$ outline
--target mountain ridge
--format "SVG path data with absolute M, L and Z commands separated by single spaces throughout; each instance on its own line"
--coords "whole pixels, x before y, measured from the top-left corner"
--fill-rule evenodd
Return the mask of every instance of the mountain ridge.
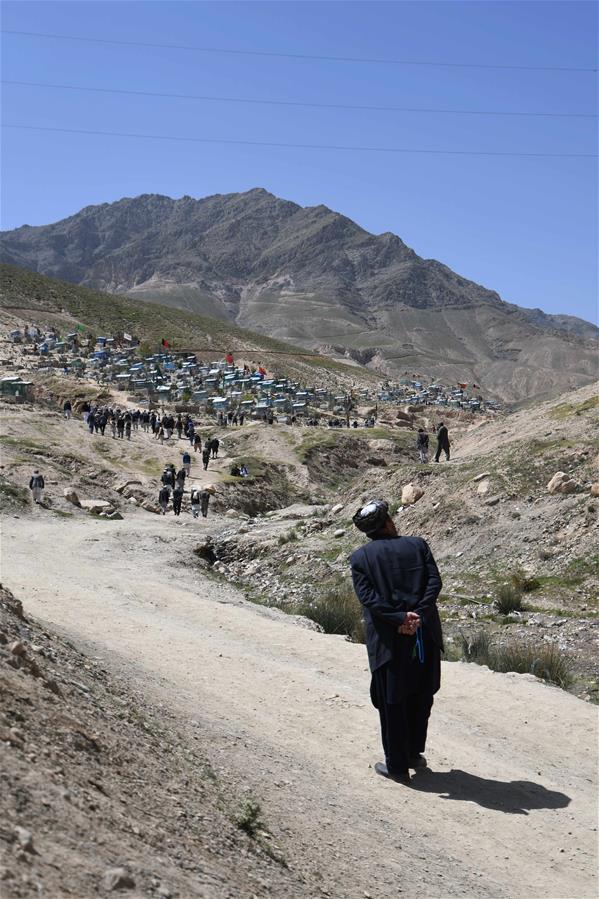
M 441 262 L 421 258 L 394 233 L 371 234 L 350 219 L 323 205 L 304 207 L 257 188 L 242 193 L 216 194 L 200 199 L 150 194 L 87 207 L 60 222 L 43 226 L 25 226 L 2 234 L 2 261 L 89 287 L 203 313 L 313 349 L 334 346 L 335 351 L 356 358 L 366 351 L 369 366 L 393 376 L 407 368 L 430 371 L 433 376 L 480 382 L 509 401 L 550 394 L 597 378 L 599 327 L 567 315 L 552 316 L 539 310 L 527 310 L 502 300 L 498 293 L 459 275 Z

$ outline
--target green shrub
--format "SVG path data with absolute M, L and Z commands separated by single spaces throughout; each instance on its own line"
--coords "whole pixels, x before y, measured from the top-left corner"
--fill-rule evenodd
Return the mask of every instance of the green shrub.
M 557 645 L 545 643 L 534 644 L 518 640 L 492 649 L 492 669 L 501 672 L 509 672 L 528 673 L 566 689 L 572 684 L 573 678 L 570 664 L 567 658 Z
M 504 615 L 508 615 L 513 612 L 518 611 L 522 611 L 522 594 L 520 590 L 512 584 L 505 584 L 500 587 L 498 595 L 495 600 L 495 604 L 500 614 Z
M 463 634 L 461 636 L 461 647 L 463 660 L 469 662 L 474 662 L 478 664 L 489 664 L 490 644 L 490 638 L 488 632 L 481 630 L 470 636 Z
M 365 643 L 361 606 L 350 586 L 343 585 L 316 596 L 313 600 L 301 604 L 296 611 L 319 624 L 326 634 L 345 634 L 352 642 Z
M 504 673 L 511 672 L 532 674 L 539 678 L 565 689 L 569 688 L 574 683 L 570 662 L 556 644 L 534 643 L 518 639 L 499 645 L 493 645 L 488 632 L 480 631 L 471 636 L 462 635 L 461 640 L 462 660 L 488 666 L 491 670 Z
M 529 577 L 523 572 L 518 570 L 513 573 L 510 578 L 512 586 L 517 590 L 524 593 L 531 592 L 538 589 L 541 585 L 541 583 L 536 577 Z
M 250 798 L 245 800 L 239 811 L 234 817 L 234 822 L 238 828 L 242 830 L 253 839 L 259 830 L 264 828 L 261 818 L 261 807 L 259 803 L 253 799 Z
M 297 532 L 294 528 L 286 533 L 279 536 L 278 541 L 278 545 L 284 545 L 290 542 L 296 542 L 300 539 Z

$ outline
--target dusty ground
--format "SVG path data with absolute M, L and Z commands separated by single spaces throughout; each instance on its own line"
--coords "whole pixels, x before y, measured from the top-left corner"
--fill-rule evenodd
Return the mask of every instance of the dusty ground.
M 597 828 L 594 782 L 596 770 L 596 709 L 563 692 L 519 676 L 496 675 L 475 666 L 444 664 L 444 688 L 436 703 L 428 752 L 432 771 L 415 779 L 412 791 L 378 780 L 370 767 L 380 756 L 375 711 L 368 705 L 365 648 L 301 628 L 288 616 L 245 602 L 238 592 L 176 563 L 190 537 L 190 524 L 136 513 L 122 522 L 90 520 L 85 525 L 38 511 L 34 527 L 30 516 L 5 521 L 3 579 L 17 595 L 27 596 L 29 612 L 68 635 L 178 718 L 191 737 L 199 723 L 210 761 L 224 783 L 249 785 L 262 802 L 265 817 L 285 858 L 336 897 L 409 895 L 415 897 L 594 897 Z
M 428 756 L 432 771 L 417 776 L 410 790 L 376 779 L 371 766 L 381 757 L 375 712 L 369 704 L 365 647 L 309 630 L 284 613 L 247 602 L 233 586 L 207 575 L 194 561 L 193 549 L 208 535 L 243 526 L 243 522 L 212 515 L 206 522 L 157 516 L 130 505 L 112 489 L 117 481 L 139 473 L 148 492 L 154 490 L 161 467 L 178 452 L 138 433 L 130 443 L 88 436 L 80 421 L 64 423 L 54 411 L 22 408 L 5 412 L 4 475 L 21 484 L 35 463 L 47 474 L 49 507 L 33 508 L 9 490 L 3 532 L 2 580 L 26 605 L 26 611 L 69 638 L 121 682 L 155 708 L 194 750 L 201 749 L 226 791 L 236 797 L 248 789 L 259 799 L 273 841 L 295 877 L 304 879 L 308 895 L 339 897 L 467 897 L 589 899 L 596 895 L 597 823 L 595 798 L 597 709 L 527 676 L 499 675 L 473 665 L 444 663 L 444 686 L 435 704 Z M 74 481 L 82 498 L 109 498 L 121 508 L 123 521 L 103 521 L 65 503 L 61 488 Z M 290 524 L 256 519 L 252 540 L 269 540 Z M 181 897 L 205 894 L 190 880 L 174 888 Z M 152 895 L 151 884 L 141 878 L 135 895 Z M 194 459 L 194 480 L 215 479 L 215 471 L 203 475 Z M 294 886 L 268 887 L 276 897 Z M 154 850 L 149 848 L 144 864 L 149 871 Z M 93 826 L 91 817 L 83 816 L 83 826 Z M 390 474 L 381 470 L 382 484 Z
M 166 899 L 193 896 L 227 899 L 276 895 L 291 898 L 311 895 L 299 873 L 289 871 L 276 856 L 275 844 L 260 819 L 248 818 L 250 795 L 244 788 L 237 793 L 221 782 L 201 751 L 201 737 L 180 733 L 178 717 L 165 706 L 153 707 L 144 695 L 143 686 L 108 672 L 99 659 L 78 652 L 70 643 L 23 615 L 15 598 L 0 587 L 0 893 L 4 899 L 42 895 L 55 898 L 66 896 L 85 897 L 109 894 L 116 881 L 140 895 Z

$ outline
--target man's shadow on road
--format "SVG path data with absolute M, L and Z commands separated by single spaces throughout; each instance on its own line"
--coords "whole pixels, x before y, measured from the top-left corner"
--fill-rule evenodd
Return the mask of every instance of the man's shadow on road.
M 511 814 L 527 815 L 531 809 L 554 809 L 567 807 L 571 801 L 570 797 L 560 792 L 549 790 L 540 784 L 528 781 L 500 781 L 483 778 L 457 769 L 446 772 L 434 772 L 429 769 L 424 769 L 415 773 L 410 786 L 415 790 L 440 794 L 441 798 L 473 802 L 483 807 Z

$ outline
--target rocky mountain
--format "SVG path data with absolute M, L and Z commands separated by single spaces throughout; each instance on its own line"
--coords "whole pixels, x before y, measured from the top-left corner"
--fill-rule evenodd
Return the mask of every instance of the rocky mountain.
M 509 401 L 557 392 L 589 382 L 599 375 L 599 328 L 569 316 L 551 316 L 503 302 L 498 294 L 462 277 L 435 260 L 424 260 L 392 233 L 372 235 L 347 218 L 323 206 L 305 208 L 257 189 L 244 193 L 212 196 L 200 200 L 150 195 L 90 207 L 56 224 L 38 227 L 25 226 L 2 234 L 2 261 L 76 283 L 211 315 L 277 338 L 344 355 L 392 375 L 409 370 L 462 381 L 475 381 Z

